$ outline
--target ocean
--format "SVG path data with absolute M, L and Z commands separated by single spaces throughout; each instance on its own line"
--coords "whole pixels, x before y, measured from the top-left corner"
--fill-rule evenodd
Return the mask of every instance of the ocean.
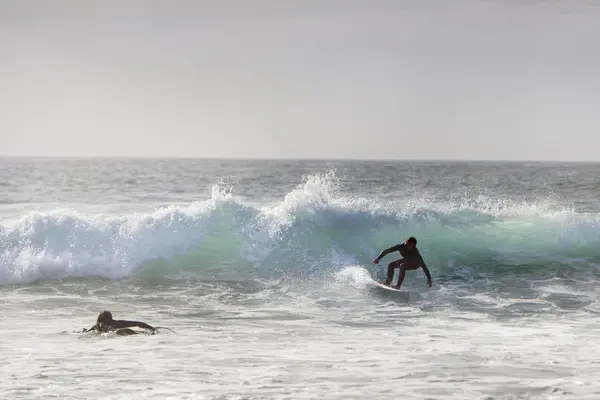
M 600 302 L 600 165 L 564 163 L 184 160 L 164 159 L 59 159 L 1 158 L 0 163 L 0 347 L 0 397 L 7 399 L 471 399 L 600 399 Z M 413 235 L 434 279 L 430 289 L 422 270 L 407 272 L 401 297 L 373 287 L 373 279 L 383 280 L 387 263 L 399 257 L 398 253 L 387 255 L 378 266 L 370 263 L 383 249 L 402 242 Z M 93 325 L 101 310 L 110 310 L 116 319 L 136 320 L 173 329 L 154 335 L 121 336 L 80 333 Z

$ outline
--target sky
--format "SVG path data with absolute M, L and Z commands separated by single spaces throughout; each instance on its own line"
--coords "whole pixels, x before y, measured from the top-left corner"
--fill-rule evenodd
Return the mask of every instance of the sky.
M 600 2 L 579 0 L 545 1 L 334 0 L 102 1 L 68 1 L 0 0 L 0 156 L 309 158 L 523 160 L 600 161 Z

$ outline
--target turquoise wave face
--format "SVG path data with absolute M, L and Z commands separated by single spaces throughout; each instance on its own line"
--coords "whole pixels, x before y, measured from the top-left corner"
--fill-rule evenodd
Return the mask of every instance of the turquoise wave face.
M 320 279 L 350 265 L 363 265 L 373 274 L 381 274 L 381 267 L 370 266 L 371 260 L 383 249 L 404 241 L 409 236 L 417 236 L 419 248 L 436 279 L 449 282 L 507 276 L 531 279 L 554 277 L 578 280 L 597 279 L 600 260 L 600 217 L 596 214 L 584 214 L 552 207 L 551 203 L 533 204 L 481 197 L 433 201 L 418 195 L 412 200 L 383 200 L 346 194 L 339 189 L 332 175 L 310 177 L 280 201 L 270 204 L 251 204 L 233 195 L 230 188 L 214 186 L 212 198 L 185 206 L 171 206 L 144 214 L 113 215 L 109 214 L 85 215 L 73 210 L 58 209 L 48 212 L 33 212 L 0 224 L 0 284 L 27 283 L 42 279 L 101 277 L 118 278 L 133 276 L 167 276 L 183 271 L 211 277 L 217 272 L 241 279 L 284 276 L 295 279 Z M 381 263 L 392 261 L 398 255 L 390 254 Z

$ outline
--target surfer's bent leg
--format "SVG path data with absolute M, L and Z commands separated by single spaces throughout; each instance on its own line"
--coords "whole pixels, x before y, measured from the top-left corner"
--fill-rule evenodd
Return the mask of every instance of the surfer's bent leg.
M 393 288 L 400 289 L 401 286 L 405 277 L 405 272 L 408 270 L 415 270 L 421 267 L 410 260 L 408 260 L 408 261 L 401 264 L 399 268 L 400 268 L 398 281 L 396 286 L 393 286 Z
M 400 268 L 399 276 L 397 284 L 395 287 L 395 288 L 399 289 L 401 286 L 405 277 L 406 268 L 407 267 L 403 264 Z
M 388 264 L 387 277 L 385 284 L 387 285 L 391 285 L 393 278 L 394 273 L 394 269 L 401 267 L 403 264 L 403 260 L 397 260 Z

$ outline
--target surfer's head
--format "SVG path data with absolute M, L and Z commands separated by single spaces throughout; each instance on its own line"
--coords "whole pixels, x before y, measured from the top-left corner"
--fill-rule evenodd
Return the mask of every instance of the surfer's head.
M 98 331 L 103 332 L 108 331 L 110 327 L 113 320 L 112 313 L 107 310 L 102 311 L 97 318 L 96 327 Z
M 411 237 L 406 240 L 405 245 L 407 249 L 411 250 L 415 248 L 417 244 L 417 239 L 413 237 Z

